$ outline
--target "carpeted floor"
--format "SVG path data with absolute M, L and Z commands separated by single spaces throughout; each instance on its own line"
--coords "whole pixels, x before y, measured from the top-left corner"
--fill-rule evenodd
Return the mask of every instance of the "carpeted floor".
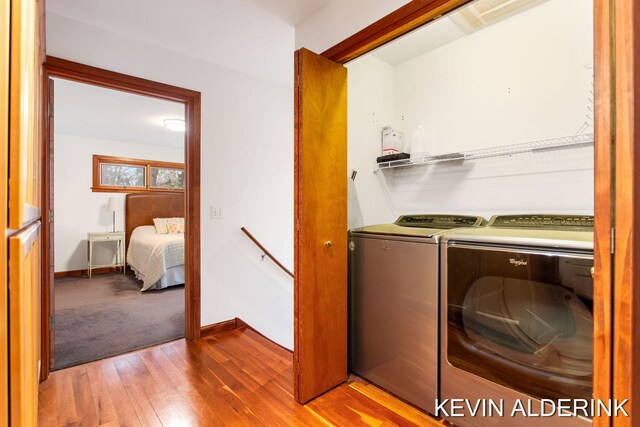
M 90 279 L 83 277 L 69 277 L 55 280 L 55 350 L 54 369 L 60 369 L 116 355 L 180 338 L 184 336 L 184 286 L 176 286 L 157 291 L 140 292 L 141 284 L 132 274 L 109 273 L 94 276 Z

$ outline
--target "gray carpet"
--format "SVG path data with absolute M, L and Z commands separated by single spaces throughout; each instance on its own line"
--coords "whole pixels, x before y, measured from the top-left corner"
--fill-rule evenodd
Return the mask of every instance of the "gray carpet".
M 184 336 L 184 286 L 176 286 L 157 291 L 140 292 L 141 284 L 132 274 L 110 273 L 92 276 L 91 280 L 83 276 L 55 279 L 55 350 L 54 369 L 60 369 L 128 352 L 134 350 L 177 339 Z

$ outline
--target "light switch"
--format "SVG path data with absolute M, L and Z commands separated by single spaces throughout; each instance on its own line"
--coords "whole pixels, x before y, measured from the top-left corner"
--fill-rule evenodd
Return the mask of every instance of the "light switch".
M 223 211 L 223 207 L 219 205 L 212 205 L 211 208 L 211 218 L 214 219 L 223 219 L 224 217 Z

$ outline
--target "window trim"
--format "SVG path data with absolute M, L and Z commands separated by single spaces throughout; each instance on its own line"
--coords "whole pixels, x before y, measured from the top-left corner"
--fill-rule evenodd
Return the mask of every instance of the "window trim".
M 151 167 L 159 168 L 176 169 L 181 170 L 186 174 L 185 163 L 177 163 L 162 161 L 129 158 L 99 155 L 93 154 L 92 192 L 108 192 L 133 193 L 156 192 L 175 192 L 184 193 L 186 189 L 168 189 L 151 187 Z M 102 185 L 100 181 L 100 174 L 101 164 L 114 164 L 132 166 L 143 166 L 145 169 L 145 187 L 129 187 Z

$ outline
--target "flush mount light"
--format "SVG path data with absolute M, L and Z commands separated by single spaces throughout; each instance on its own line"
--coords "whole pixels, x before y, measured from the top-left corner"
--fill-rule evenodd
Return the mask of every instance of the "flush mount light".
M 163 122 L 164 127 L 170 130 L 184 132 L 186 127 L 185 122 L 183 119 L 165 119 Z

